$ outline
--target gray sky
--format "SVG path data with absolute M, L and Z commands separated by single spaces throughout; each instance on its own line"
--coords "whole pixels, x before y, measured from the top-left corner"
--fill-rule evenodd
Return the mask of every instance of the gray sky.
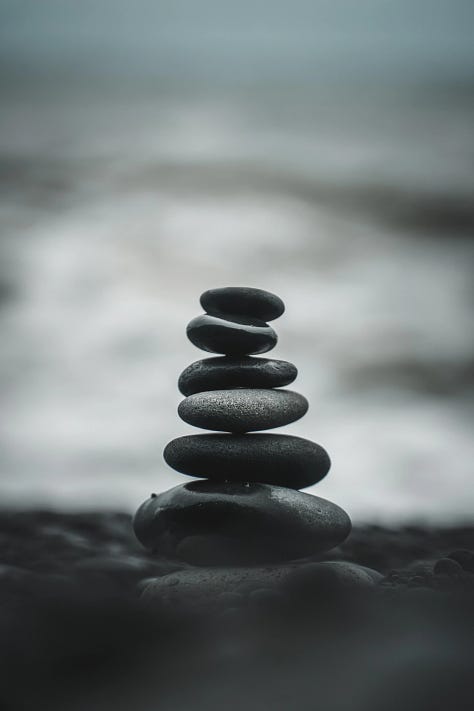
M 286 2 L 271 0 L 242 0 L 238 3 L 215 0 L 136 0 L 132 3 L 121 0 L 0 0 L 0 55 L 4 74 L 10 72 L 29 74 L 47 66 L 47 71 L 76 74 L 93 68 L 94 74 L 118 72 L 123 75 L 179 77 L 192 75 L 210 80 L 221 77 L 255 81 L 260 78 L 281 81 L 287 78 L 305 80 L 316 78 L 390 77 L 442 81 L 470 79 L 474 72 L 473 30 L 474 24 L 474 4 L 466 0 L 297 0 Z

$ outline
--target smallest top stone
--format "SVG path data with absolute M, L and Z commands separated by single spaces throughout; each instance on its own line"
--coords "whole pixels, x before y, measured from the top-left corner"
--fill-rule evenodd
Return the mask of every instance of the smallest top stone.
M 245 316 L 251 316 L 266 322 L 273 320 L 282 315 L 285 309 L 283 301 L 277 296 L 272 293 L 257 288 L 245 287 L 224 287 L 205 291 L 200 298 L 201 305 L 208 314 L 214 316 L 221 316 L 225 314 L 233 314 Z

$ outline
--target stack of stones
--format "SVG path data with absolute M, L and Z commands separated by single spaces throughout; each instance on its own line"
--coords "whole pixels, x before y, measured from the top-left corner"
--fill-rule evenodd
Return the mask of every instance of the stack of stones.
M 164 450 L 164 459 L 173 469 L 198 479 L 149 498 L 137 511 L 134 522 L 136 536 L 144 546 L 162 557 L 194 566 L 267 566 L 315 556 L 335 547 L 349 535 L 351 524 L 348 515 L 334 503 L 298 490 L 319 482 L 330 469 L 330 460 L 325 450 L 314 442 L 295 436 L 255 432 L 286 425 L 299 419 L 307 412 L 308 402 L 301 394 L 282 388 L 295 380 L 298 370 L 289 362 L 251 356 L 271 350 L 277 344 L 277 334 L 267 323 L 283 314 L 284 305 L 279 297 L 260 289 L 230 287 L 206 291 L 200 298 L 205 313 L 188 324 L 187 334 L 192 343 L 203 350 L 223 355 L 193 362 L 179 377 L 179 389 L 185 397 L 177 411 L 185 422 L 215 433 L 183 436 L 171 441 Z

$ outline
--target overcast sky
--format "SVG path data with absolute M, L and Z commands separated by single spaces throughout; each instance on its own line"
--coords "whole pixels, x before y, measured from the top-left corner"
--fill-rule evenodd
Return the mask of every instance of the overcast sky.
M 116 72 L 137 75 L 181 76 L 200 75 L 205 79 L 220 76 L 258 80 L 271 74 L 274 79 L 327 77 L 380 76 L 437 80 L 466 80 L 474 74 L 474 58 L 472 35 L 474 24 L 474 4 L 468 0 L 297 0 L 285 2 L 274 0 L 242 0 L 238 3 L 219 0 L 81 0 L 0 0 L 0 55 L 4 75 L 9 72 L 30 74 L 46 66 L 49 71 L 76 73 L 93 69 L 95 74 Z

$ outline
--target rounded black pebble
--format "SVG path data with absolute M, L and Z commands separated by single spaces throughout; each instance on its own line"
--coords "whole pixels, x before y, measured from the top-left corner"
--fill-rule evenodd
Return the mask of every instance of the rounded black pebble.
M 188 424 L 205 429 L 237 433 L 270 429 L 286 425 L 299 419 L 305 415 L 308 409 L 308 402 L 303 396 L 295 392 L 286 390 L 258 389 L 234 389 L 232 390 L 217 390 L 194 394 L 182 401 L 178 408 L 178 414 Z
M 185 435 L 170 441 L 163 452 L 166 463 L 174 469 L 188 475 L 221 481 L 258 482 L 297 489 L 304 488 L 320 481 L 328 472 L 331 464 L 328 453 L 319 445 L 309 440 L 294 436 L 271 434 L 250 434 L 242 435 L 222 434 Z
M 248 287 L 226 287 L 208 290 L 201 295 L 200 300 L 201 305 L 206 312 L 212 315 L 233 314 L 239 314 L 245 316 L 251 316 L 266 321 L 271 321 L 282 315 L 285 309 L 283 301 L 273 293 L 260 289 Z
M 134 528 L 136 536 L 145 547 L 167 558 L 183 561 L 195 565 L 248 565 L 280 562 L 297 559 L 328 550 L 342 542 L 349 535 L 351 524 L 348 515 L 338 506 L 326 500 L 286 488 L 260 484 L 222 483 L 199 481 L 179 486 L 144 502 L 135 515 Z
M 191 320 L 187 327 L 187 336 L 192 343 L 199 348 L 206 351 L 228 355 L 243 355 L 264 353 L 274 348 L 277 342 L 277 333 L 265 322 L 255 318 L 240 316 L 229 316 L 225 318 L 204 314 Z
M 456 561 L 449 558 L 443 558 L 438 560 L 434 566 L 433 571 L 435 575 L 457 575 L 463 572 L 462 566 Z
M 197 361 L 188 366 L 180 375 L 178 385 L 180 392 L 186 396 L 205 391 L 236 388 L 278 388 L 292 383 L 297 377 L 297 368 L 291 363 L 284 361 L 264 358 L 220 356 Z

